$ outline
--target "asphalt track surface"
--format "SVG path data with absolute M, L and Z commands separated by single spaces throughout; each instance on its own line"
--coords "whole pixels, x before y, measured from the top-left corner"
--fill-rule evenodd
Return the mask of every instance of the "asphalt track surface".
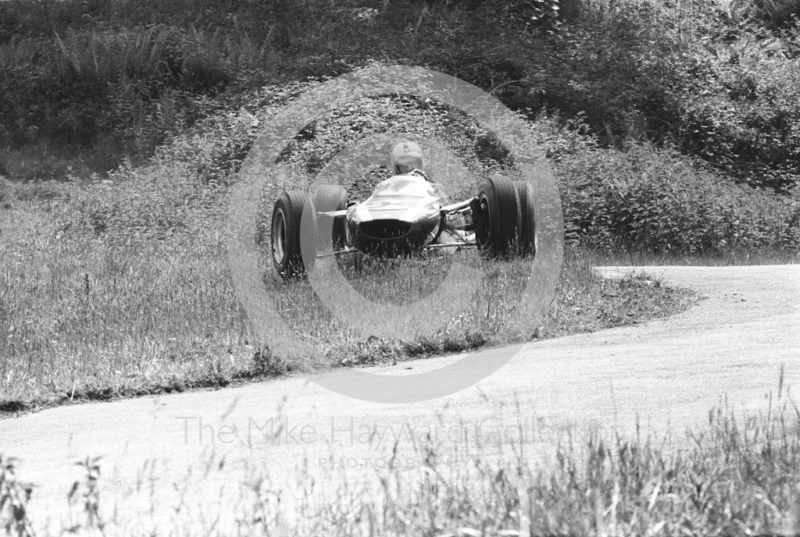
M 524 445 L 527 453 L 545 463 L 553 447 L 564 435 L 634 433 L 667 437 L 678 445 L 708 420 L 709 409 L 724 403 L 737 412 L 766 412 L 788 397 L 800 403 L 800 265 L 729 267 L 645 267 L 646 272 L 670 284 L 693 288 L 703 297 L 696 306 L 676 316 L 639 325 L 527 344 L 497 372 L 462 392 L 436 400 L 410 404 L 370 403 L 335 394 L 304 378 L 292 378 L 234 388 L 56 408 L 0 422 L 0 453 L 20 459 L 19 477 L 37 485 L 29 508 L 35 522 L 58 529 L 69 515 L 66 493 L 81 471 L 74 463 L 88 456 L 102 456 L 102 494 L 105 516 L 131 528 L 164 527 L 182 516 L 187 526 L 209 527 L 214 516 L 233 517 L 246 494 L 241 484 L 266 479 L 272 491 L 297 491 L 313 480 L 322 497 L 332 502 L 368 483 L 390 464 L 411 476 L 420 469 L 422 440 L 433 443 L 443 462 L 457 468 L 465 454 L 502 460 L 514 446 Z M 372 370 L 387 374 L 413 374 L 450 364 L 459 357 L 443 357 Z M 599 268 L 609 277 L 629 272 L 631 268 Z M 286 492 L 282 507 L 291 512 L 293 495 Z

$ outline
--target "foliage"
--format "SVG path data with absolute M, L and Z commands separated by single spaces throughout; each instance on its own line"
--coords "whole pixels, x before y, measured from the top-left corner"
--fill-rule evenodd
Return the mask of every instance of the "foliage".
M 621 148 L 628 139 L 671 143 L 684 152 L 698 155 L 744 183 L 784 191 L 798 183 L 800 104 L 797 56 L 800 50 L 795 23 L 796 3 L 791 0 L 738 0 L 657 2 L 588 0 L 420 1 L 375 2 L 360 7 L 347 2 L 228 1 L 223 6 L 208 0 L 131 1 L 13 0 L 0 4 L 0 91 L 8 97 L 0 104 L 0 145 L 89 146 L 110 137 L 116 141 L 105 150 L 118 156 L 101 160 L 121 163 L 125 154 L 137 162 L 173 133 L 180 132 L 220 104 L 268 82 L 301 81 L 307 77 L 335 76 L 373 59 L 426 65 L 454 74 L 491 91 L 510 107 L 523 111 L 559 110 L 566 119 L 581 113 L 603 144 Z
M 74 482 L 68 494 L 68 500 L 71 506 L 77 506 L 78 516 L 65 530 L 66 533 L 79 533 L 81 529 L 88 529 L 97 530 L 102 536 L 106 524 L 102 519 L 99 508 L 100 500 L 99 482 L 101 477 L 100 466 L 100 457 L 87 457 L 83 460 L 75 464 L 84 470 L 84 480 Z
M 475 43 L 473 50 L 462 50 L 461 58 L 474 60 L 469 67 L 451 67 L 457 74 L 485 88 L 498 88 L 498 95 L 510 106 L 534 110 L 557 109 L 568 118 L 581 114 L 603 143 L 621 148 L 626 140 L 665 142 L 704 159 L 748 185 L 786 191 L 798 183 L 800 176 L 800 103 L 800 65 L 796 60 L 800 45 L 796 32 L 772 33 L 747 20 L 736 24 L 708 5 L 699 6 L 681 1 L 673 10 L 660 3 L 611 3 L 606 9 L 586 1 L 577 19 L 561 24 L 556 31 L 546 35 L 536 34 L 494 45 L 490 38 Z
M 718 253 L 727 250 L 800 247 L 800 204 L 792 197 L 775 196 L 733 183 L 717 173 L 670 150 L 630 143 L 625 152 L 601 149 L 583 114 L 566 122 L 556 115 L 539 114 L 531 126 L 531 133 L 554 164 L 561 186 L 568 240 L 595 247 L 674 252 Z M 366 135 L 382 132 L 391 125 L 391 117 L 403 117 L 405 122 L 428 136 L 444 137 L 471 170 L 480 170 L 483 165 L 507 166 L 502 156 L 499 161 L 474 159 L 484 142 L 485 131 L 460 114 L 445 107 L 408 98 L 375 98 L 320 118 L 305 129 L 283 159 L 313 162 L 313 174 L 344 146 Z M 164 167 L 178 161 L 203 184 L 226 185 L 274 109 L 266 103 L 286 102 L 306 86 L 271 87 L 251 95 L 249 106 L 238 111 L 217 114 L 177 137 L 159 151 L 158 160 Z M 123 198 L 118 202 L 120 209 L 102 209 L 105 202 L 97 201 L 92 215 L 103 211 L 117 219 L 126 213 L 141 214 L 138 205 Z M 168 200 L 184 191 L 167 184 L 148 187 L 156 199 Z M 469 196 L 474 185 L 461 185 L 457 191 Z M 372 183 L 357 187 L 368 193 Z
M 800 174 L 800 107 L 800 64 L 795 60 L 800 44 L 796 35 L 783 38 L 761 31 L 737 29 L 728 32 L 724 42 L 716 42 L 711 36 L 699 36 L 698 42 L 688 48 L 689 57 L 682 61 L 673 59 L 663 62 L 675 87 L 674 94 L 678 133 L 676 139 L 683 149 L 690 151 L 715 164 L 734 177 L 753 186 L 770 188 L 781 192 L 797 185 Z
M 779 27 L 795 24 L 800 20 L 800 4 L 795 0 L 756 0 L 752 7 L 753 11 L 753 15 L 757 18 L 768 21 L 771 25 Z
M 172 135 L 169 141 L 157 149 L 153 161 L 162 165 L 178 162 L 189 167 L 197 179 L 205 183 L 226 184 L 237 171 L 248 152 L 278 106 L 297 97 L 301 92 L 309 88 L 311 82 L 267 86 L 238 95 L 226 106 L 217 106 L 217 111 L 201 121 L 193 128 Z
M 266 122 L 275 108 L 259 104 L 292 99 L 293 91 L 254 93 L 250 109 L 218 114 L 170 141 L 147 168 L 125 166 L 102 181 L 20 185 L 11 182 L 6 196 L 16 212 L 34 208 L 23 215 L 41 215 L 42 221 L 4 237 L 0 244 L 5 262 L 0 272 L 0 301 L 13 315 L 0 315 L 0 329 L 10 336 L 0 341 L 0 353 L 9 358 L 0 364 L 0 394 L 9 401 L 57 401 L 76 398 L 100 398 L 227 383 L 297 369 L 313 368 L 314 364 L 290 363 L 253 343 L 230 280 L 225 245 L 227 186 L 232 178 L 229 167 L 257 133 L 254 123 Z M 466 254 L 464 260 L 490 275 L 476 297 L 438 332 L 407 341 L 371 341 L 341 326 L 323 306 L 307 282 L 288 285 L 276 280 L 265 259 L 265 281 L 277 298 L 277 307 L 308 342 L 318 348 L 325 364 L 347 365 L 461 350 L 485 344 L 512 314 L 530 262 L 521 260 L 494 264 Z M 392 126 L 389 117 L 408 119 L 420 135 L 436 133 L 480 173 L 492 173 L 495 152 L 479 126 L 438 104 L 408 98 L 383 96 L 369 99 L 319 118 L 285 155 L 286 164 L 321 165 L 354 136 L 380 132 Z M 534 337 L 549 337 L 631 322 L 644 315 L 661 316 L 687 305 L 687 295 L 662 289 L 600 281 L 586 264 L 570 257 L 559 292 L 558 305 Z M 449 257 L 348 268 L 348 275 L 361 292 L 379 301 L 422 297 L 433 290 L 451 263 Z M 583 137 L 543 117 L 537 136 L 552 148 L 551 155 L 566 155 L 580 147 Z M 470 193 L 472 177 L 460 178 Z M 279 190 L 282 185 L 269 183 L 265 187 Z M 358 185 L 373 180 L 369 174 Z
M 672 150 L 658 150 L 646 145 L 630 145 L 626 151 L 587 151 L 562 159 L 557 165 L 566 200 L 565 217 L 568 239 L 602 249 L 616 249 L 659 252 L 716 254 L 728 250 L 751 249 L 768 247 L 794 249 L 800 248 L 800 200 L 778 196 L 736 184 L 686 160 Z
M 0 142 L 16 147 L 53 142 L 78 148 L 96 143 L 108 135 L 131 156 L 149 155 L 168 133 L 179 131 L 204 114 L 202 96 L 214 96 L 237 77 L 250 76 L 266 65 L 264 51 L 246 38 L 232 40 L 218 31 L 184 30 L 171 26 L 153 25 L 146 27 L 116 30 L 94 30 L 81 33 L 70 29 L 51 40 L 40 38 L 16 38 L 6 45 L 0 45 L 0 68 L 5 76 L 0 79 L 0 91 L 9 97 L 0 102 Z
M 79 182 L 75 171 L 66 168 L 67 183 L 60 186 L 19 185 L 3 194 L 3 203 L 18 211 L 35 204 L 32 227 L 3 240 L 2 299 L 16 315 L 1 317 L 12 335 L 0 342 L 10 359 L 0 365 L 0 387 L 11 401 L 21 397 L 55 400 L 85 397 L 101 398 L 202 385 L 223 385 L 236 379 L 287 371 L 282 358 L 253 347 L 229 279 L 224 240 L 227 189 L 242 160 L 277 108 L 316 82 L 306 81 L 244 90 L 237 75 L 235 48 L 223 33 L 184 32 L 173 27 L 157 26 L 95 33 L 66 32 L 47 47 L 32 37 L 6 58 L 9 69 L 39 69 L 40 63 L 23 61 L 42 53 L 59 65 L 58 76 L 82 81 L 87 96 L 116 100 L 114 109 L 73 107 L 74 113 L 100 129 L 100 120 L 116 113 L 119 140 L 167 136 L 149 165 L 137 169 L 129 160 L 103 181 Z M 734 185 L 714 171 L 670 150 L 632 144 L 620 151 L 604 149 L 591 110 L 554 113 L 523 107 L 532 133 L 552 160 L 562 185 L 568 240 L 595 248 L 714 253 L 724 249 L 761 247 L 798 248 L 798 202 Z M 474 194 L 474 182 L 493 173 L 513 173 L 513 159 L 482 126 L 441 104 L 406 96 L 377 96 L 334 111 L 306 126 L 281 156 L 282 163 L 302 171 L 293 180 L 265 180 L 265 214 L 281 187 L 302 185 L 346 145 L 392 129 L 398 122 L 412 135 L 435 138 L 473 174 L 450 190 L 453 195 Z M 315 305 L 309 286 L 279 286 L 286 313 L 331 363 L 355 363 L 376 355 L 386 359 L 467 348 L 485 343 L 512 312 L 523 267 L 512 263 L 499 267 L 477 266 L 495 275 L 469 310 L 431 338 L 408 342 L 366 341 L 341 329 Z M 540 332 L 547 336 L 618 323 L 632 303 L 608 306 L 602 284 L 590 279 L 586 267 L 576 267 L 570 284 L 561 288 L 563 306 Z M 422 57 L 442 58 L 430 41 L 473 30 L 473 21 L 435 2 L 402 39 Z M 386 271 L 351 278 L 367 292 L 413 297 L 439 282 L 445 260 L 427 268 L 411 265 L 395 269 L 385 286 Z M 490 70 L 471 71 L 506 101 L 531 104 L 516 79 L 523 57 L 514 58 Z M 532 43 L 556 43 L 566 24 L 549 26 L 550 35 L 514 22 L 509 28 Z M 661 311 L 658 302 L 680 307 L 683 299 L 653 292 L 644 295 L 631 283 L 629 291 L 649 299 L 642 311 Z M 198 78 L 186 79 L 181 61 L 200 49 L 222 51 L 197 63 Z M 20 170 L 35 178 L 18 152 L 4 148 L 6 170 Z M 380 173 L 353 179 L 352 195 L 366 192 Z M 33 140 L 39 135 L 23 122 L 10 125 Z M 57 173 L 65 173 L 56 158 L 43 161 Z M 214 65 L 234 78 L 215 78 Z M 471 66 L 467 53 L 452 65 Z M 502 55 L 520 45 L 507 39 Z M 478 32 L 475 44 L 486 42 L 492 36 Z M 599 71 L 586 83 L 604 82 Z M 216 79 L 230 90 L 213 89 Z M 436 36 L 424 29 L 440 25 Z M 55 125 L 71 133 L 68 122 Z M 609 56 L 604 65 L 617 66 Z
M 28 513 L 28 505 L 34 486 L 19 481 L 16 474 L 16 464 L 18 460 L 0 455 L 0 525 L 7 535 L 15 535 L 21 537 L 27 537 L 35 535 Z

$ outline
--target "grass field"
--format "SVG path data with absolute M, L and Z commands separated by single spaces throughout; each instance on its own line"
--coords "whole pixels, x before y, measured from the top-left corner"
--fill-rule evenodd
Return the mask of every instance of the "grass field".
M 529 261 L 486 261 L 468 251 L 453 258 L 485 275 L 477 292 L 458 297 L 459 305 L 430 331 L 405 338 L 376 338 L 347 327 L 321 302 L 307 282 L 282 283 L 263 256 L 263 280 L 284 320 L 315 350 L 311 358 L 297 362 L 275 354 L 255 340 L 235 296 L 226 259 L 225 229 L 228 193 L 237 165 L 275 107 L 225 113 L 175 137 L 147 167 L 124 166 L 106 179 L 31 182 L 0 181 L 0 248 L 4 261 L 0 273 L 0 410 L 14 412 L 56 404 L 210 387 L 333 366 L 366 365 L 478 348 L 492 341 L 513 312 L 530 266 Z M 554 302 L 536 330 L 520 337 L 528 341 L 640 322 L 684 310 L 694 301 L 690 291 L 669 289 L 644 277 L 615 282 L 601 280 L 591 271 L 591 264 L 751 263 L 795 260 L 796 249 L 775 246 L 734 250 L 727 241 L 732 237 L 768 245 L 793 241 L 792 206 L 778 199 L 741 189 L 733 205 L 716 203 L 727 187 L 723 180 L 695 171 L 689 163 L 652 148 L 631 149 L 630 156 L 610 157 L 579 129 L 563 128 L 555 119 L 544 117 L 530 124 L 532 135 L 553 160 L 566 208 L 568 249 Z M 367 154 L 370 162 L 379 162 L 392 138 L 390 126 L 401 117 L 406 136 L 426 141 L 432 176 L 456 198 L 472 195 L 482 178 L 498 173 L 514 173 L 494 139 L 462 115 L 413 99 L 380 97 L 320 117 L 285 151 L 280 169 L 264 179 L 261 215 L 269 216 L 272 202 L 284 188 L 304 188 L 344 146 L 355 144 L 354 155 Z M 437 287 L 453 264 L 449 255 L 426 259 L 370 263 L 358 274 L 344 261 L 344 274 L 353 287 L 373 301 L 397 304 L 426 297 Z M 350 178 L 329 177 L 363 198 L 386 171 L 368 166 Z M 675 240 L 658 242 L 674 249 L 667 253 L 636 254 L 634 229 L 645 239 L 655 237 L 666 224 Z M 268 236 L 268 217 L 257 222 L 259 236 Z M 665 199 L 675 204 L 647 205 Z M 624 194 L 635 211 L 627 211 Z M 649 216 L 664 213 L 663 222 Z
M 82 180 L 69 173 L 58 182 L 0 182 L 0 250 L 5 261 L 0 269 L 0 409 L 10 412 L 69 402 L 211 387 L 331 366 L 370 364 L 473 349 L 492 341 L 514 310 L 530 261 L 486 261 L 468 251 L 457 255 L 458 261 L 486 275 L 477 293 L 459 297 L 460 304 L 433 330 L 405 338 L 381 339 L 353 330 L 335 318 L 305 282 L 281 283 L 263 256 L 263 280 L 283 318 L 314 351 L 314 357 L 299 362 L 275 354 L 254 339 L 234 293 L 225 254 L 228 193 L 242 160 L 260 131 L 283 102 L 290 100 L 311 83 L 254 93 L 248 106 L 222 112 L 173 137 L 147 166 L 124 165 L 105 179 Z M 666 288 L 646 277 L 610 283 L 596 278 L 590 264 L 641 264 L 647 259 L 681 263 L 751 262 L 752 258 L 789 260 L 796 258 L 797 210 L 793 201 L 738 186 L 669 151 L 647 146 L 631 146 L 627 153 L 603 149 L 579 122 L 563 122 L 542 114 L 528 124 L 532 138 L 552 160 L 565 208 L 566 258 L 554 302 L 536 330 L 521 339 L 548 338 L 633 323 L 681 311 L 693 302 L 691 292 Z M 353 146 L 359 172 L 325 179 L 346 186 L 354 197 L 364 197 L 387 171 L 377 165 L 396 136 L 422 140 L 427 150 L 431 176 L 457 199 L 473 195 L 480 181 L 494 174 L 515 175 L 513 160 L 489 131 L 462 113 L 409 96 L 381 96 L 326 113 L 307 126 L 282 153 L 279 166 L 263 178 L 261 214 L 253 233 L 266 238 L 271 204 L 284 188 L 307 188 L 344 147 Z M 358 275 L 344 264 L 349 283 L 371 300 L 391 304 L 429 296 L 453 264 L 450 257 L 368 264 Z M 666 253 L 634 254 L 649 247 L 666 249 Z
M 73 213 L 85 209 L 80 191 L 75 185 L 43 184 L 7 185 L 6 208 L 0 210 L 0 250 L 5 261 L 0 272 L 0 329 L 5 336 L 0 341 L 0 406 L 8 412 L 80 400 L 109 398 L 205 387 L 218 387 L 246 379 L 256 379 L 319 367 L 380 363 L 480 347 L 493 337 L 514 309 L 516 294 L 525 281 L 530 261 L 486 261 L 469 251 L 457 255 L 458 260 L 488 273 L 480 290 L 466 297 L 463 305 L 438 331 L 407 340 L 385 340 L 364 336 L 338 322 L 320 301 L 307 281 L 282 283 L 265 262 L 265 283 L 285 321 L 318 351 L 318 364 L 287 362 L 259 347 L 252 339 L 246 318 L 239 307 L 229 274 L 218 210 L 196 210 L 181 233 L 158 238 L 133 236 L 127 241 L 102 240 L 91 230 L 74 234 L 69 228 Z M 532 338 L 548 338 L 643 321 L 681 311 L 693 302 L 693 294 L 638 279 L 616 282 L 599 279 L 579 251 L 568 252 L 554 305 Z M 344 272 L 369 299 L 389 303 L 423 297 L 435 289 L 453 261 L 446 256 L 427 259 L 373 263 L 356 276 L 345 264 Z
M 314 355 L 298 362 L 275 354 L 255 340 L 237 300 L 227 264 L 225 235 L 229 186 L 236 176 L 228 165 L 234 151 L 241 152 L 274 110 L 267 108 L 254 115 L 246 110 L 225 114 L 175 138 L 148 167 L 123 166 L 106 180 L 83 181 L 68 175 L 66 182 L 0 182 L 0 248 L 5 262 L 0 270 L 0 345 L 0 409 L 11 412 L 55 404 L 209 387 L 334 366 L 371 364 L 473 349 L 493 341 L 515 308 L 530 269 L 530 260 L 487 261 L 471 252 L 413 260 L 370 263 L 359 274 L 344 262 L 347 280 L 368 299 L 389 304 L 423 298 L 435 290 L 455 260 L 484 274 L 479 290 L 460 297 L 434 329 L 404 337 L 383 339 L 360 333 L 335 318 L 306 282 L 282 283 L 263 256 L 263 280 L 285 322 L 314 350 Z M 257 235 L 267 236 L 271 203 L 284 188 L 307 188 L 310 178 L 346 145 L 355 143 L 354 155 L 368 154 L 372 163 L 386 157 L 380 149 L 392 140 L 390 117 L 401 118 L 407 136 L 426 140 L 431 175 L 456 199 L 473 194 L 482 179 L 503 169 L 503 151 L 475 151 L 476 144 L 490 150 L 495 142 L 461 115 L 414 100 L 379 98 L 319 118 L 284 154 L 281 168 L 265 178 Z M 518 337 L 527 340 L 554 337 L 644 321 L 682 311 L 693 302 L 689 291 L 669 289 L 645 278 L 613 282 L 597 278 L 579 246 L 568 249 L 554 302 L 536 330 Z M 367 167 L 354 175 L 329 180 L 343 183 L 355 197 L 366 195 L 385 170 Z

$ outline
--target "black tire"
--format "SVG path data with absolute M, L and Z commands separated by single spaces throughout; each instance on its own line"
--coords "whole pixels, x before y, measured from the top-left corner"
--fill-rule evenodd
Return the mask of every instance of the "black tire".
M 317 224 L 318 238 L 317 245 L 318 251 L 339 250 L 345 246 L 346 236 L 345 226 L 347 221 L 343 218 L 337 218 L 332 220 L 327 218 L 319 218 Z M 347 208 L 348 198 L 347 190 L 343 186 L 337 185 L 321 185 L 316 190 L 313 199 L 314 208 L 318 212 L 340 211 Z
M 535 219 L 534 196 L 533 186 L 526 181 L 517 181 L 514 183 L 519 201 L 519 216 L 517 228 L 518 242 L 518 253 L 523 256 L 531 256 L 535 255 L 536 248 L 535 243 Z
M 489 179 L 481 185 L 473 210 L 476 238 L 479 249 L 486 254 L 503 256 L 513 252 L 513 246 L 516 240 L 517 224 L 519 212 L 516 189 L 512 181 L 502 177 Z
M 271 243 L 271 253 L 274 266 L 283 279 L 289 279 L 297 277 L 312 269 L 316 253 L 316 216 L 312 200 L 305 193 L 298 191 L 286 191 L 278 199 L 274 205 L 270 231 Z M 303 211 L 308 211 L 308 217 L 303 219 Z M 304 257 L 309 263 L 304 263 Z

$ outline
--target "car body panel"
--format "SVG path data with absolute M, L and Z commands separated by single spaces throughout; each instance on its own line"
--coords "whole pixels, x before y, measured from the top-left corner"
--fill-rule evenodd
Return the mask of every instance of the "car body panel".
M 367 253 L 388 254 L 408 253 L 435 243 L 445 230 L 451 240 L 458 218 L 444 218 L 442 208 L 449 204 L 449 200 L 440 185 L 430 182 L 418 175 L 411 173 L 391 177 L 378 184 L 369 198 L 348 208 L 346 212 L 346 242 L 348 246 Z

